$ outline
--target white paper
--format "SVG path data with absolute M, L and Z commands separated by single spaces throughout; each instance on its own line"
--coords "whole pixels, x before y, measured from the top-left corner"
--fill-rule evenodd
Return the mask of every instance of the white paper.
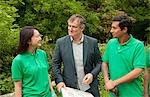
M 85 92 L 80 90 L 67 87 L 61 89 L 62 95 L 64 97 L 94 97 L 91 93 Z

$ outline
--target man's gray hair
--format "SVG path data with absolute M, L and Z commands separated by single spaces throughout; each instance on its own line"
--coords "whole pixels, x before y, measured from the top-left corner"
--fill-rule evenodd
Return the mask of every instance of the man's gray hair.
M 80 24 L 80 28 L 84 30 L 86 22 L 85 18 L 79 14 L 73 14 L 68 20 L 68 22 L 72 22 L 76 20 L 77 18 L 79 23 Z

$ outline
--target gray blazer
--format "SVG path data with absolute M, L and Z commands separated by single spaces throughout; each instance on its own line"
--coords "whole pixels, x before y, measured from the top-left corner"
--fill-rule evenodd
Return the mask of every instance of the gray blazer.
M 56 42 L 55 52 L 52 61 L 52 67 L 54 78 L 57 85 L 60 82 L 64 82 L 66 86 L 74 88 L 77 88 L 77 76 L 74 59 L 72 45 L 71 39 L 70 39 L 69 35 L 63 37 L 58 39 Z M 98 87 L 97 75 L 99 74 L 100 70 L 101 63 L 101 59 L 100 52 L 98 47 L 97 40 L 91 37 L 84 35 L 83 46 L 83 60 L 84 70 L 85 74 L 90 73 L 94 74 L 93 75 L 93 82 L 90 84 L 91 90 L 90 92 L 94 95 L 99 94 Z M 94 97 L 98 97 L 100 96 L 96 96 Z M 63 66 L 60 65 L 64 64 L 63 65 Z

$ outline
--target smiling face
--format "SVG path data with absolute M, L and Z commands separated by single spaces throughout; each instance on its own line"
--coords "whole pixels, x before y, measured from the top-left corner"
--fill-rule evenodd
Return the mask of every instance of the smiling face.
M 112 23 L 110 32 L 112 33 L 113 38 L 118 38 L 122 37 L 126 34 L 127 34 L 126 26 L 125 28 L 121 30 L 121 28 L 119 26 L 119 21 L 113 21 Z
M 83 28 L 80 27 L 80 24 L 78 18 L 77 18 L 73 21 L 68 21 L 68 34 L 72 37 L 74 38 L 79 37 L 83 34 Z
M 42 38 L 41 40 L 41 35 L 38 31 L 34 29 L 34 32 L 32 37 L 31 38 L 31 42 L 30 40 L 29 45 L 36 48 L 37 47 L 41 46 L 41 42 Z

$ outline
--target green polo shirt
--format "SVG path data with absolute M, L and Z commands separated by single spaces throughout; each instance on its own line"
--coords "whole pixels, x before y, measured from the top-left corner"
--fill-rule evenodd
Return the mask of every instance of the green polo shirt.
M 147 60 L 147 68 L 150 68 L 150 48 L 148 49 Z M 149 81 L 149 85 L 148 89 L 149 87 L 149 92 L 148 92 L 150 96 L 150 79 Z
M 147 58 L 147 67 L 150 67 L 150 48 L 148 49 Z
M 12 79 L 15 81 L 22 81 L 22 93 L 23 97 L 51 97 L 51 94 L 48 79 L 48 71 L 49 67 L 48 62 L 46 55 L 46 54 L 43 50 L 37 49 L 35 54 L 27 52 L 20 54 L 17 55 L 14 59 L 12 63 Z
M 138 40 L 137 40 L 130 35 L 130 39 L 125 43 L 122 46 L 119 42 L 117 38 L 111 39 L 108 43 L 102 59 L 104 62 L 108 63 L 109 71 L 111 80 L 115 80 L 124 76 L 133 70 L 133 69 L 138 68 L 145 68 L 146 64 L 146 55 L 144 46 L 142 42 Z M 140 76 L 134 80 L 130 82 L 121 84 L 117 86 L 118 91 L 119 93 L 119 97 L 142 97 L 143 94 L 142 89 L 142 80 Z

